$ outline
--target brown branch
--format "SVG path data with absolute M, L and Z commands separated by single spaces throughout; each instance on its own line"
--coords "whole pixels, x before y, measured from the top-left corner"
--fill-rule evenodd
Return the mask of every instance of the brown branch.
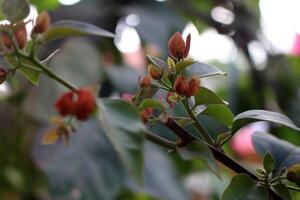
M 223 165 L 237 173 L 244 173 L 250 176 L 253 180 L 258 181 L 258 177 L 253 173 L 225 154 L 220 150 L 206 143 L 206 144 L 210 149 L 214 155 L 215 159 L 222 163 Z M 180 126 L 174 121 L 170 119 L 165 123 L 164 123 L 167 127 L 171 129 L 174 133 L 182 139 L 183 143 L 181 143 L 181 145 L 185 144 L 186 145 L 192 141 L 195 140 L 200 141 L 197 138 L 189 134 L 185 129 Z M 282 198 L 275 193 L 272 189 L 268 188 L 269 195 L 272 200 L 283 200 Z

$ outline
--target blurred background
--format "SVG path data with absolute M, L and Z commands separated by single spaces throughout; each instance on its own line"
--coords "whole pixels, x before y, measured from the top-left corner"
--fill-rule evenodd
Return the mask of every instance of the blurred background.
M 192 37 L 190 57 L 201 62 L 214 64 L 227 73 L 228 77 L 203 78 L 202 84 L 215 91 L 227 101 L 235 114 L 250 109 L 265 109 L 284 113 L 300 127 L 300 23 L 300 0 L 201 0 L 42 0 L 31 0 L 31 12 L 27 19 L 35 19 L 40 11 L 48 10 L 53 22 L 66 19 L 78 20 L 94 24 L 117 34 L 119 38 L 113 39 L 90 37 L 61 39 L 46 44 L 40 50 L 40 59 L 44 58 L 57 49 L 61 50 L 49 61 L 48 65 L 61 76 L 78 86 L 101 84 L 100 97 L 119 97 L 124 93 L 134 93 L 137 89 L 138 77 L 145 73 L 148 61 L 145 56 L 149 54 L 166 59 L 168 55 L 167 43 L 173 32 L 180 31 L 185 38 L 190 32 Z M 161 149 L 153 144 L 147 143 L 145 153 L 145 184 L 143 188 L 137 185 L 125 171 L 97 121 L 93 120 L 80 124 L 77 133 L 72 135 L 69 147 L 60 142 L 50 146 L 41 145 L 42 135 L 50 128 L 49 117 L 56 114 L 52 104 L 65 89 L 43 76 L 39 87 L 34 86 L 22 77 L 17 75 L 0 86 L 0 200 L 38 199 L 73 200 L 79 199 L 90 200 L 183 200 L 187 199 L 200 200 L 218 199 L 234 173 L 220 165 L 223 180 L 219 180 L 206 169 L 201 161 L 195 160 L 188 162 L 182 161 L 175 155 L 168 155 L 165 149 Z M 269 131 L 282 138 L 296 145 L 300 145 L 300 136 L 288 129 L 271 125 L 267 123 L 255 123 L 240 130 L 229 144 L 225 148 L 230 155 L 250 168 L 259 168 L 261 159 L 255 152 L 250 138 L 252 133 L 257 130 Z M 212 133 L 220 133 L 224 128 L 211 118 L 201 118 Z M 155 132 L 171 139 L 175 137 L 166 129 L 159 124 L 154 127 Z M 180 104 L 176 109 L 176 113 L 182 114 Z M 299 194 L 293 193 L 294 200 L 300 198 Z M 32 26 L 29 22 L 26 29 L 31 30 Z

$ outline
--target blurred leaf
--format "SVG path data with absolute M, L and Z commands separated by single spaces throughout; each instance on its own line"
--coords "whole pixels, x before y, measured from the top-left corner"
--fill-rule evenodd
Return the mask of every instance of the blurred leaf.
M 44 1 L 38 0 L 31 0 L 32 5 L 33 4 L 37 7 L 38 11 L 40 11 L 54 9 L 60 6 L 60 4 L 58 0 L 42 0 Z
M 138 109 L 141 110 L 142 110 L 146 108 L 157 108 L 161 111 L 167 111 L 169 106 L 168 107 L 168 103 L 167 105 L 166 102 L 156 99 L 144 99 L 139 105 Z
M 44 40 L 47 41 L 60 38 L 62 37 L 71 36 L 75 36 L 90 35 L 108 37 L 114 38 L 115 36 L 114 34 L 101 28 L 94 25 L 83 22 L 71 20 L 66 20 L 62 21 L 59 21 L 52 24 L 51 29 L 47 32 L 46 32 L 44 36 Z
M 164 61 L 159 58 L 155 57 L 156 56 L 147 55 L 148 58 L 153 64 L 161 69 L 167 69 L 168 67 L 168 66 Z
M 209 89 L 204 87 L 199 87 L 199 91 L 195 97 L 195 106 L 199 105 L 208 104 L 226 104 L 226 102 L 220 97 L 215 93 Z
M 218 68 L 212 65 L 205 64 L 203 63 L 197 62 L 193 64 L 186 69 L 189 76 L 197 76 L 201 78 L 206 77 L 220 75 L 226 75 L 226 73 L 222 71 Z
M 196 159 L 194 158 L 199 159 L 205 162 L 205 163 L 214 174 L 218 177 L 220 177 L 219 171 L 214 157 L 211 151 L 208 147 L 201 143 L 196 141 L 194 141 L 188 145 L 184 147 L 178 147 L 177 150 L 182 159 L 187 160 Z
M 281 140 L 267 133 L 261 132 L 255 132 L 252 136 L 252 142 L 255 148 L 256 152 L 262 156 L 266 154 L 268 152 L 272 155 L 275 161 L 275 172 L 273 173 L 277 174 L 282 168 L 287 167 L 287 168 L 293 165 L 298 164 L 300 163 L 300 148 L 293 145 L 283 140 Z
M 143 157 L 144 132 L 145 128 L 135 107 L 129 103 L 121 100 L 113 99 L 103 99 L 103 98 L 99 100 L 100 113 L 99 111 L 99 118 L 107 136 L 118 154 L 121 160 L 129 172 L 140 183 L 142 183 L 143 175 Z
M 24 19 L 29 15 L 30 9 L 29 2 L 28 4 L 27 0 L 3 0 L 1 7 L 3 13 L 5 18 L 11 22 L 14 23 L 20 21 Z
M 18 71 L 30 81 L 34 84 L 38 86 L 41 72 L 39 69 L 40 68 L 35 68 L 35 65 L 29 60 L 22 58 L 20 60 L 21 64 L 19 65 L 18 59 L 12 56 L 6 56 L 5 58 L 6 62 L 10 64 L 13 68 L 18 67 Z
M 194 110 L 194 112 L 196 116 L 200 114 L 206 115 L 215 119 L 219 122 L 229 127 L 231 127 L 233 120 L 234 116 L 230 109 L 225 105 L 219 104 L 211 104 L 209 105 L 205 105 L 197 106 Z
M 40 142 L 45 130 L 45 129 L 40 130 L 38 135 L 37 142 L 34 147 L 34 155 L 35 161 L 38 165 L 47 175 L 49 182 L 51 197 L 54 199 L 74 199 L 74 192 L 81 195 L 77 199 L 84 200 L 94 200 L 99 199 L 114 200 L 122 189 L 124 184 L 125 175 L 125 171 L 116 153 L 111 146 L 99 124 L 98 120 L 91 120 L 81 124 L 80 127 L 75 134 L 71 135 L 69 147 L 67 147 L 60 141 L 53 145 L 41 145 Z
M 276 164 L 275 165 L 275 161 L 272 156 L 268 151 L 264 156 L 263 160 L 263 164 L 264 168 L 267 172 L 271 172 L 274 168 Z
M 251 179 L 248 175 L 244 174 L 239 174 L 235 176 L 234 176 L 231 181 L 229 185 L 224 192 L 222 196 L 222 200 L 264 200 L 268 199 L 268 196 L 267 189 L 260 185 L 256 182 Z
M 277 184 L 273 186 L 272 185 L 272 189 L 276 192 L 275 193 L 285 200 L 290 200 L 291 198 L 288 188 L 282 183 L 278 184 Z
M 233 134 L 241 128 L 247 124 L 250 123 L 257 121 L 267 121 L 277 123 L 288 127 L 294 129 L 298 131 L 300 131 L 300 128 L 298 127 L 287 117 L 286 116 L 279 113 L 263 110 L 248 110 L 250 111 L 246 111 L 237 115 L 234 119 L 232 130 L 232 132 Z

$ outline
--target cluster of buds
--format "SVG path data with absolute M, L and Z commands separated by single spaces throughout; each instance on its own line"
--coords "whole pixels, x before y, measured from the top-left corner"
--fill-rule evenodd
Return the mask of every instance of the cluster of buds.
M 173 59 L 178 60 L 186 58 L 188 55 L 190 48 L 191 35 L 189 34 L 186 39 L 186 41 L 185 42 L 183 38 L 181 34 L 182 33 L 176 32 L 170 39 L 168 43 L 169 52 Z
M 173 87 L 174 91 L 179 95 L 184 95 L 182 96 L 190 97 L 195 95 L 198 93 L 200 81 L 199 79 L 193 77 L 188 80 L 186 80 L 186 79 L 183 75 L 179 75 L 176 80 Z
M 44 11 L 41 13 L 40 13 L 36 19 L 35 26 L 33 27 L 33 31 L 31 31 L 35 34 L 41 34 L 49 30 L 49 29 L 51 25 L 51 20 L 49 15 L 48 12 Z
M 7 25 L 3 25 L 1 35 L 1 42 L 5 47 L 6 48 L 10 50 L 13 46 L 13 37 L 16 42 L 18 46 L 19 49 L 23 49 L 26 46 L 27 42 L 27 33 L 26 28 L 24 23 L 19 24 L 15 25 L 17 26 L 11 27 Z M 14 32 L 13 33 L 11 38 L 8 33 L 10 31 Z
M 96 108 L 96 103 L 93 95 L 90 89 L 80 89 L 76 91 L 76 93 L 72 92 L 68 92 L 64 94 L 56 101 L 55 106 L 59 113 L 63 116 L 67 116 L 69 115 L 74 116 L 79 120 L 87 120 L 90 115 L 90 114 L 94 112 Z

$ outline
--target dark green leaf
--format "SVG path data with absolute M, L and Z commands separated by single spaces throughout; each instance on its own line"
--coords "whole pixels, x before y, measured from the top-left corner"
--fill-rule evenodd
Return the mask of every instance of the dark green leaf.
M 147 55 L 147 56 L 152 63 L 156 66 L 162 69 L 167 69 L 168 67 L 168 66 L 164 61 L 159 58 L 155 57 L 156 56 Z
M 291 198 L 288 188 L 282 183 L 278 184 L 277 184 L 273 186 L 272 185 L 272 189 L 276 192 L 275 193 L 285 200 L 290 200 Z
M 173 120 L 177 122 L 176 123 L 183 127 L 185 127 L 189 125 L 194 123 L 194 121 L 187 117 L 172 117 Z
M 157 108 L 161 111 L 166 111 L 168 109 L 168 105 L 164 102 L 157 99 L 144 99 L 140 104 L 138 108 L 140 110 L 142 110 L 146 108 Z
M 266 154 L 268 152 L 272 155 L 275 161 L 275 168 L 273 173 L 278 174 L 281 169 L 285 167 L 289 167 L 293 165 L 298 164 L 300 163 L 300 148 L 293 145 L 283 140 L 281 140 L 267 133 L 261 132 L 255 132 L 252 136 L 252 142 L 255 148 L 256 152 L 262 156 Z
M 244 174 L 239 174 L 235 176 L 234 176 L 231 181 L 229 185 L 224 192 L 222 196 L 222 200 L 264 200 L 268 199 L 268 194 L 267 189 L 262 186 L 261 186 L 256 182 L 251 179 L 248 175 Z
M 270 172 L 274 169 L 275 165 L 275 161 L 272 156 L 269 152 L 267 152 L 264 157 L 263 159 L 263 163 L 264 169 L 268 172 Z
M 6 62 L 10 64 L 13 68 L 17 67 L 19 66 L 18 70 L 21 74 L 33 83 L 33 84 L 38 85 L 40 77 L 41 72 L 40 69 L 36 68 L 34 64 L 29 60 L 22 58 L 20 60 L 21 62 L 20 67 L 19 65 L 18 59 L 12 56 L 6 56 L 5 58 Z
M 3 0 L 1 8 L 5 18 L 11 22 L 14 23 L 20 21 L 24 19 L 29 15 L 30 9 L 29 2 L 28 4 L 27 0 Z
M 44 36 L 44 40 L 47 41 L 63 37 L 70 36 L 75 36 L 90 35 L 107 37 L 111 37 L 112 38 L 116 36 L 112 33 L 94 25 L 83 22 L 71 20 L 63 20 L 65 21 L 60 21 L 53 24 L 52 23 L 51 29 L 47 32 L 46 32 Z
M 277 123 L 288 127 L 294 129 L 298 131 L 300 131 L 300 128 L 298 127 L 287 117 L 286 116 L 279 113 L 263 110 L 250 110 L 239 114 L 234 118 L 234 121 L 232 129 L 232 133 L 234 133 L 247 124 L 250 123 L 257 121 L 267 121 Z
M 195 95 L 195 105 L 211 104 L 226 104 L 226 102 L 215 93 L 209 89 L 204 87 L 199 87 L 199 91 L 197 95 Z
M 183 70 L 189 66 L 195 63 L 196 63 L 196 61 L 190 60 L 183 60 L 181 61 L 176 63 L 176 72 L 179 72 Z
M 138 112 L 136 108 L 129 103 L 121 100 L 113 99 L 103 99 L 105 98 L 99 100 L 99 118 L 107 136 L 118 154 L 121 160 L 129 172 L 140 183 L 142 182 L 143 172 L 143 164 L 144 134 L 145 128 L 141 120 Z
M 233 120 L 234 116 L 230 109 L 225 105 L 219 104 L 211 104 L 209 105 L 203 105 L 197 106 L 194 110 L 195 115 L 197 115 L 201 114 L 209 116 L 215 119 L 221 123 L 229 127 L 231 127 Z
M 205 163 L 209 168 L 216 176 L 220 177 L 219 171 L 214 157 L 211 151 L 208 147 L 201 143 L 196 141 L 193 141 L 193 142 L 186 146 L 177 148 L 177 150 L 182 159 L 187 160 L 196 159 L 194 158 L 199 159 L 205 162 Z
M 216 67 L 211 65 L 210 65 L 202 63 L 196 62 L 187 68 L 187 71 L 188 75 L 192 76 L 194 75 L 200 77 L 200 78 L 205 77 L 213 76 L 218 75 L 225 75 L 227 74 Z

